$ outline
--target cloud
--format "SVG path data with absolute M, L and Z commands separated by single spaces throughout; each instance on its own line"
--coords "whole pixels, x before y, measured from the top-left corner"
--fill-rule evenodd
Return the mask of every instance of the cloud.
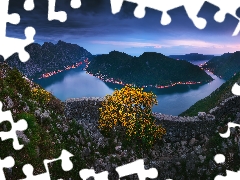
M 180 45 L 187 46 L 196 47 L 200 47 L 203 48 L 201 47 L 209 48 L 207 47 L 223 48 L 223 45 L 220 45 L 216 43 L 214 43 L 198 40 L 167 40 L 166 43 L 172 46 L 176 46 Z
M 226 48 L 235 49 L 240 49 L 240 44 L 228 44 L 224 43 L 218 44 L 220 43 L 215 43 L 198 40 L 165 40 L 160 43 L 150 42 L 143 42 L 125 41 L 91 41 L 91 43 L 98 44 L 106 45 L 123 46 L 127 48 L 128 47 L 145 47 L 162 48 L 166 48 L 170 47 L 181 46 L 195 48 L 211 48 L 222 49 Z
M 234 52 L 239 50 L 240 48 L 240 43 L 224 43 L 226 42 L 218 43 L 210 42 L 199 40 L 195 40 L 189 39 L 191 40 L 164 40 L 160 42 L 153 42 L 125 41 L 91 41 L 93 47 L 98 47 L 96 46 L 100 45 L 101 49 L 104 50 L 104 48 L 109 50 L 110 51 L 115 49 L 116 50 L 123 51 L 131 55 L 135 55 L 138 56 L 144 52 L 156 52 L 161 53 L 167 55 L 182 54 L 186 54 L 196 52 L 204 54 L 222 54 L 226 52 Z
M 55 9 L 58 11 L 66 11 L 68 16 L 67 21 L 63 23 L 56 21 L 48 21 L 47 16 L 48 0 L 34 0 L 35 6 L 33 11 L 28 12 L 23 9 L 24 0 L 10 0 L 9 13 L 19 13 L 21 20 L 18 25 L 7 24 L 7 36 L 21 38 L 25 38 L 24 33 L 24 29 L 28 26 L 33 26 L 36 30 L 35 42 L 39 43 L 48 42 L 56 42 L 60 40 L 81 45 L 82 46 L 93 53 L 105 53 L 112 49 L 119 50 L 128 50 L 135 47 L 141 55 L 143 50 L 147 50 L 167 52 L 173 51 L 174 52 L 187 52 L 202 50 L 207 52 L 216 50 L 221 52 L 228 51 L 235 51 L 240 49 L 237 37 L 231 37 L 232 34 L 237 24 L 235 19 L 227 14 L 226 19 L 223 23 L 217 23 L 213 18 L 218 9 L 210 4 L 205 4 L 201 10 L 199 16 L 207 19 L 207 26 L 203 31 L 196 28 L 188 17 L 183 7 L 169 11 L 172 21 L 169 25 L 163 26 L 160 24 L 161 12 L 146 8 L 146 16 L 141 19 L 135 18 L 133 14 L 136 4 L 127 2 L 124 2 L 121 11 L 114 15 L 111 12 L 110 0 L 82 0 L 82 5 L 80 9 L 72 9 L 70 5 L 70 0 L 57 0 Z
M 149 47 L 160 48 L 162 47 L 161 44 L 153 43 L 136 42 L 135 42 L 119 41 L 91 41 L 91 43 L 99 44 L 112 45 L 117 46 L 132 47 Z

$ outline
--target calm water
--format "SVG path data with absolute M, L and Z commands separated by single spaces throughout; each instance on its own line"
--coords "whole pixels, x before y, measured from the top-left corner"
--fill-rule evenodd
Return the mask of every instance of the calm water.
M 115 88 L 119 89 L 123 86 L 103 82 L 97 78 L 88 74 L 80 68 L 76 69 L 72 69 L 61 73 L 46 79 L 40 80 L 39 79 L 38 83 L 47 90 L 51 92 L 58 98 L 64 101 L 69 98 L 90 97 L 103 97 L 108 94 L 112 94 Z M 151 88 L 147 88 L 144 90 L 148 92 L 151 91 L 157 95 L 158 105 L 152 107 L 153 112 L 159 112 L 165 114 L 178 115 L 182 112 L 186 110 L 192 105 L 199 100 L 209 95 L 216 89 L 224 83 L 225 81 L 212 74 L 208 72 L 207 73 L 212 76 L 214 80 L 210 83 L 201 85 L 179 85 L 169 88 L 161 89 Z M 206 59 L 202 61 L 195 61 L 191 63 L 198 65 L 207 61 Z

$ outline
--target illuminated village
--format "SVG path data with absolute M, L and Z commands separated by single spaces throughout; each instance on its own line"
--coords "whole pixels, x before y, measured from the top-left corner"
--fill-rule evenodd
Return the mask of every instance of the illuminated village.
M 122 82 L 122 81 L 114 79 L 115 78 L 107 78 L 107 76 L 105 75 L 99 74 L 101 73 L 97 73 L 94 75 L 92 74 L 87 72 L 86 70 L 88 66 L 90 63 L 88 59 L 87 57 L 82 63 L 82 61 L 74 64 L 70 66 L 64 66 L 64 69 L 62 70 L 57 70 L 43 74 L 42 75 L 42 76 L 37 79 L 47 78 L 62 72 L 68 70 L 77 68 L 85 63 L 85 67 L 82 70 L 86 71 L 87 74 L 94 76 L 99 79 L 105 82 L 111 82 L 109 83 L 119 84 L 124 86 L 127 85 Z M 186 82 L 177 82 L 167 85 L 146 85 L 142 86 L 143 88 L 148 87 L 154 87 L 158 89 L 163 88 L 174 87 L 172 86 L 179 85 L 184 85 L 182 84 L 188 85 L 199 84 L 203 82 L 198 82 L 188 81 Z M 204 64 L 200 64 L 199 66 L 202 70 L 203 69 L 202 66 L 207 63 L 205 62 Z M 129 85 L 136 86 L 135 84 L 131 84 Z M 207 71 L 211 73 L 210 70 L 207 70 Z
M 62 72 L 68 70 L 77 68 L 83 64 L 83 62 L 86 64 L 86 68 L 89 63 L 88 58 L 85 59 L 82 63 L 82 61 L 81 61 L 70 66 L 65 67 L 65 65 L 63 70 L 57 70 L 50 72 L 42 74 L 42 76 L 37 79 L 47 78 Z

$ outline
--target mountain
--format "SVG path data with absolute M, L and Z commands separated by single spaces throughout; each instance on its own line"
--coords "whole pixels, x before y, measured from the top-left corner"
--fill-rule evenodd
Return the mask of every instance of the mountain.
M 150 151 L 146 152 L 142 151 L 137 148 L 134 142 L 130 144 L 124 143 L 121 138 L 122 131 L 117 128 L 112 131 L 110 135 L 102 134 L 98 127 L 99 109 L 102 105 L 100 98 L 90 98 L 70 99 L 64 103 L 59 100 L 36 84 L 26 78 L 15 68 L 11 68 L 5 63 L 0 63 L 0 98 L 3 105 L 2 111 L 10 110 L 12 114 L 14 122 L 23 119 L 27 121 L 29 127 L 24 131 L 17 131 L 16 133 L 20 144 L 25 146 L 17 152 L 13 147 L 13 141 L 8 139 L 0 142 L 1 149 L 0 156 L 3 159 L 11 155 L 16 162 L 12 168 L 4 168 L 4 176 L 8 179 L 22 179 L 26 178 L 22 169 L 24 165 L 31 164 L 34 168 L 34 176 L 42 174 L 46 172 L 43 160 L 48 159 L 55 159 L 59 157 L 63 149 L 69 152 L 74 156 L 69 159 L 73 163 L 73 167 L 70 171 L 64 172 L 61 166 L 63 161 L 58 161 L 48 164 L 51 179 L 80 179 L 81 170 L 86 169 L 94 169 L 97 173 L 105 171 L 109 172 L 108 179 L 119 179 L 120 174 L 116 173 L 115 168 L 121 166 L 131 163 L 136 163 L 136 160 L 144 159 L 144 165 L 147 169 L 156 168 L 158 172 L 158 179 L 166 179 L 166 177 L 174 179 L 213 179 L 217 175 L 226 173 L 226 169 L 237 172 L 239 169 L 239 130 L 231 129 L 231 136 L 228 138 L 220 138 L 219 133 L 226 132 L 226 122 L 240 122 L 240 103 L 239 98 L 231 99 L 226 103 L 220 106 L 218 110 L 214 112 L 215 117 L 208 113 L 205 117 L 184 117 L 165 115 L 159 113 L 155 113 L 156 123 L 160 123 L 166 128 L 167 132 L 162 141 L 158 141 Z M 220 153 L 226 156 L 225 163 L 217 164 L 214 161 L 214 156 Z M 7 131 L 11 130 L 11 125 L 8 121 L 0 123 L 0 131 Z M 137 173 L 126 178 L 131 180 L 137 179 Z M 240 74 L 234 76 L 240 78 Z
M 200 100 L 193 105 L 188 109 L 179 115 L 182 116 L 194 116 L 198 114 L 198 112 L 208 112 L 212 109 L 217 106 L 223 101 L 228 98 L 232 97 L 233 95 L 231 91 L 232 87 L 236 82 L 239 84 L 240 84 L 240 72 L 239 72 L 230 79 L 224 83 L 218 88 L 214 91 L 208 96 L 203 99 Z
M 63 148 L 75 155 L 80 153 L 82 148 L 87 146 L 88 141 L 83 136 L 81 129 L 75 122 L 65 117 L 64 112 L 64 103 L 62 102 L 51 94 L 43 89 L 41 87 L 22 75 L 16 68 L 11 68 L 5 63 L 0 63 L 0 89 L 1 111 L 11 111 L 14 122 L 18 122 L 21 118 L 27 121 L 28 127 L 25 131 L 18 131 L 16 132 L 20 145 L 24 145 L 23 148 L 17 151 L 13 147 L 13 141 L 8 139 L 4 141 L 0 140 L 0 145 L 1 149 L 0 153 L 0 157 L 4 159 L 6 157 L 10 155 L 14 158 L 15 164 L 12 168 L 8 168 L 4 170 L 5 172 L 6 179 L 21 179 L 25 178 L 22 169 L 23 165 L 30 163 L 34 168 L 35 173 L 40 174 L 47 171 L 46 170 L 43 164 L 43 160 L 58 158 L 60 155 Z M 67 179 L 69 176 L 75 179 L 79 176 L 79 169 L 86 168 L 88 167 L 86 165 L 89 159 L 85 161 L 82 157 L 74 167 L 78 169 L 73 169 L 69 175 L 63 174 L 62 171 L 61 166 L 51 166 L 51 179 L 57 179 L 62 178 Z M 5 119 L 0 125 L 0 131 L 7 131 L 11 130 L 11 124 L 7 121 L 12 119 Z M 80 137 L 82 141 L 78 143 L 74 143 L 70 140 L 75 138 L 78 142 Z M 76 161 L 75 157 L 72 162 Z M 2 122 L 4 118 L 0 118 Z M 83 140 L 86 144 L 82 144 Z
M 34 79 L 39 77 L 43 74 L 49 72 L 55 71 L 64 68 L 64 66 L 70 66 L 81 61 L 81 62 L 87 58 L 89 58 L 93 55 L 85 49 L 75 44 L 72 44 L 64 42 L 60 40 L 59 40 L 57 44 L 49 43 L 51 42 L 46 42 L 41 46 L 40 44 L 34 43 L 29 45 L 25 48 L 28 53 L 30 54 L 30 58 L 26 63 L 22 63 L 19 59 L 17 54 L 16 53 L 10 57 L 6 60 L 7 64 L 18 69 L 26 76 L 31 79 Z M 3 58 L 1 56 L 0 61 L 3 61 Z
M 164 55 L 160 53 L 150 52 L 146 52 L 138 57 L 134 57 L 127 54 L 116 51 L 113 51 L 108 54 L 100 55 L 95 57 L 87 67 L 87 72 L 95 76 L 99 76 L 103 79 L 108 79 L 113 78 L 114 80 L 121 81 L 125 84 L 134 84 L 138 86 L 151 85 L 168 85 L 181 82 L 186 82 L 190 81 L 195 82 L 208 82 L 214 80 L 197 66 L 190 63 L 186 61 L 177 61 Z
M 240 51 L 237 51 L 233 53 L 226 53 L 220 56 L 216 57 L 213 58 L 204 65 L 203 68 L 206 69 L 210 70 L 212 72 L 216 75 L 226 80 L 230 79 L 236 73 L 240 71 Z
M 168 57 L 175 59 L 185 60 L 189 61 L 200 60 L 208 60 L 213 58 L 215 56 L 213 55 L 206 55 L 195 53 L 189 53 L 191 54 L 179 55 L 171 55 Z

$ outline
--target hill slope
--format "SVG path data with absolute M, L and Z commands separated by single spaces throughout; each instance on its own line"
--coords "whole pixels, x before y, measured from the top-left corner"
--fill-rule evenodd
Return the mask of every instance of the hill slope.
M 26 47 L 26 51 L 30 54 L 30 58 L 26 63 L 22 63 L 19 59 L 17 54 L 16 53 L 10 57 L 6 60 L 7 64 L 12 67 L 15 67 L 19 70 L 26 76 L 31 79 L 34 79 L 45 73 L 54 71 L 65 68 L 63 67 L 65 66 L 72 65 L 76 63 L 84 60 L 88 57 L 91 57 L 91 53 L 86 50 L 83 48 L 75 44 L 72 44 L 61 41 L 57 41 L 59 42 L 56 44 L 46 42 L 41 46 L 40 44 L 34 43 Z M 0 58 L 0 61 L 3 62 L 3 58 Z
M 144 52 L 141 56 L 137 57 L 133 57 L 124 53 L 113 51 L 108 54 L 100 55 L 95 57 L 91 62 L 86 70 L 91 74 L 109 79 L 112 78 L 118 81 L 121 81 L 125 84 L 134 84 L 138 86 L 149 85 L 168 85 L 173 84 L 179 82 L 186 82 L 190 81 L 197 82 L 208 82 L 213 79 L 197 66 L 194 65 L 186 61 L 178 61 L 170 58 L 159 53 L 149 52 Z
M 170 58 L 179 59 L 190 61 L 199 60 L 206 60 L 210 59 L 214 57 L 214 55 L 206 55 L 195 53 L 189 53 L 191 54 L 179 55 L 171 55 L 169 56 Z
M 230 79 L 235 73 L 240 72 L 240 51 L 237 51 L 233 53 L 226 53 L 221 56 L 215 57 L 210 60 L 207 64 L 203 66 L 204 69 L 208 69 L 216 75 L 226 80 Z
M 159 179 L 163 179 L 167 177 L 179 179 L 211 179 L 226 170 L 239 170 L 239 154 L 238 146 L 228 141 L 233 142 L 239 136 L 238 131 L 229 139 L 220 138 L 218 133 L 211 137 L 201 131 L 193 132 L 191 126 L 198 127 L 195 123 L 185 119 L 185 121 L 175 122 L 176 128 L 191 129 L 185 133 L 177 131 L 171 131 L 172 123 L 167 131 L 169 134 L 168 143 L 161 141 L 157 143 L 149 153 L 136 153 L 134 149 L 134 144 L 124 145 L 113 132 L 110 137 L 104 137 L 92 121 L 92 116 L 99 114 L 98 107 L 99 102 L 86 100 L 80 102 L 86 108 L 77 109 L 79 102 L 73 106 L 72 110 L 73 114 L 80 114 L 79 119 L 73 119 L 66 114 L 65 117 L 63 104 L 57 99 L 37 85 L 25 78 L 15 69 L 11 69 L 8 65 L 0 63 L 0 99 L 3 103 L 3 111 L 11 110 L 15 122 L 21 119 L 25 119 L 28 123 L 28 129 L 18 134 L 18 138 L 21 144 L 25 144 L 22 150 L 17 151 L 12 148 L 12 140 L 0 141 L 1 150 L 0 155 L 1 160 L 10 155 L 14 158 L 15 164 L 14 168 L 4 169 L 6 179 L 12 180 L 26 178 L 22 171 L 23 165 L 30 163 L 34 168 L 34 175 L 45 173 L 46 169 L 43 165 L 43 159 L 49 159 L 58 158 L 63 148 L 75 156 L 70 158 L 73 163 L 73 169 L 68 172 L 64 172 L 61 167 L 61 160 L 49 165 L 49 170 L 51 174 L 50 179 L 79 179 L 79 171 L 84 168 L 93 169 L 98 173 L 105 171 L 109 171 L 109 179 L 120 179 L 116 173 L 115 168 L 122 165 L 133 162 L 138 159 L 144 159 L 144 163 L 148 169 L 153 167 L 158 169 L 159 173 Z M 237 121 L 240 122 L 240 117 L 239 112 L 240 102 L 238 98 L 232 106 L 223 107 L 219 112 L 226 112 L 232 115 L 237 115 Z M 213 159 L 214 155 L 225 152 L 226 158 L 226 163 L 215 166 Z M 7 131 L 11 128 L 9 122 L 4 122 L 0 124 L 0 131 Z M 234 153 L 233 160 L 228 157 L 229 153 Z M 217 122 L 222 121 L 219 116 L 216 116 Z M 136 179 L 136 176 L 130 176 L 129 179 Z M 199 121 L 205 125 L 207 121 Z M 97 139 L 97 144 L 92 140 Z M 169 123 L 168 119 L 165 123 Z
M 79 179 L 79 171 L 83 168 L 89 168 L 88 164 L 94 159 L 94 152 L 89 152 L 87 157 L 81 156 L 83 149 L 93 142 L 89 138 L 89 137 L 83 130 L 82 126 L 79 126 L 76 121 L 66 118 L 64 114 L 64 104 L 59 100 L 33 82 L 28 79 L 23 77 L 21 73 L 16 69 L 12 69 L 5 63 L 0 63 L 0 100 L 3 105 L 2 111 L 11 110 L 14 122 L 24 119 L 28 122 L 28 127 L 25 131 L 17 132 L 19 143 L 24 145 L 23 149 L 17 150 L 13 149 L 12 140 L 0 141 L 0 145 L 1 149 L 0 154 L 0 158 L 3 159 L 8 156 L 12 156 L 15 161 L 15 165 L 11 168 L 4 168 L 6 179 L 12 180 L 26 178 L 22 171 L 23 164 L 31 164 L 34 168 L 34 174 L 41 174 L 46 172 L 43 162 L 44 159 L 53 159 L 59 157 L 63 148 L 76 156 L 71 159 L 74 164 L 74 168 L 69 172 L 64 172 L 61 167 L 61 161 L 55 162 L 49 166 L 51 174 L 51 179 L 55 180 L 60 178 L 67 179 L 70 177 L 74 179 Z M 12 128 L 9 122 L 5 121 L 0 124 L 0 131 L 8 131 Z
M 231 91 L 232 87 L 236 82 L 239 84 L 240 84 L 240 72 L 227 81 L 214 91 L 208 96 L 203 99 L 200 100 L 193 105 L 188 109 L 179 115 L 182 116 L 194 116 L 198 114 L 198 112 L 207 112 L 211 110 L 212 108 L 216 107 L 219 103 L 228 98 L 234 95 Z

